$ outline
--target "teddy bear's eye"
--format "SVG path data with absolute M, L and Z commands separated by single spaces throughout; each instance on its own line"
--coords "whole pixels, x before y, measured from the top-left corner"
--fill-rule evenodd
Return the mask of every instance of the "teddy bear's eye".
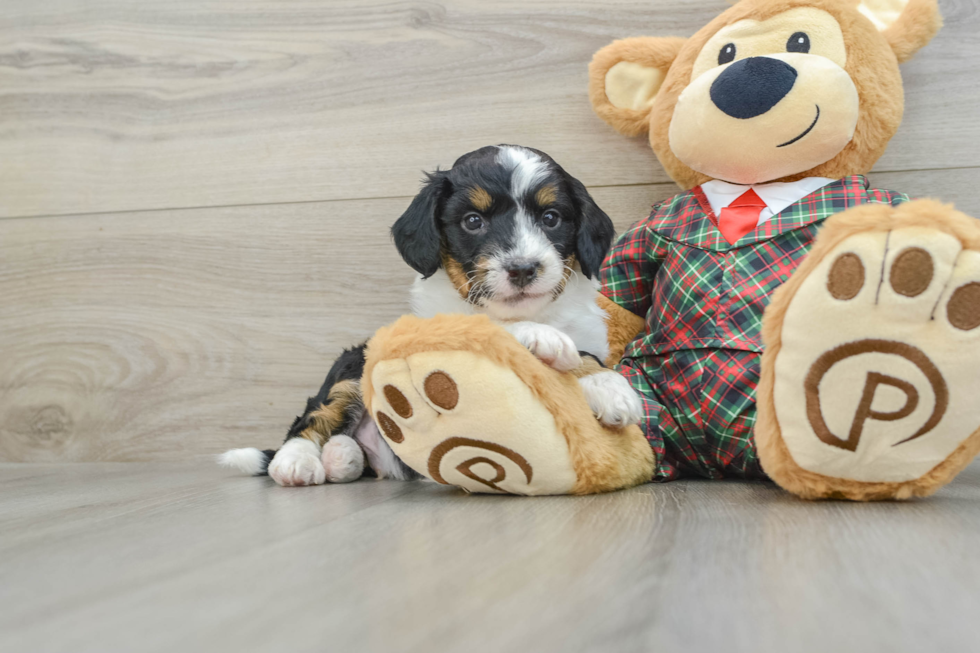
M 810 49 L 810 40 L 807 34 L 803 32 L 795 32 L 789 39 L 786 46 L 788 52 L 803 53 L 808 53 Z
M 721 65 L 728 63 L 734 60 L 736 55 L 736 47 L 734 43 L 729 43 L 722 48 L 718 57 L 718 64 Z

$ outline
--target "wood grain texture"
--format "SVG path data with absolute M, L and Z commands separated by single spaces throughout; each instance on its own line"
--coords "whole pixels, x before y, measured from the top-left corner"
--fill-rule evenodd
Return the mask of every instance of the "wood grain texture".
M 174 461 L 213 454 L 234 446 L 277 447 L 293 417 L 317 388 L 341 348 L 363 341 L 378 328 L 408 311 L 406 291 L 414 275 L 389 243 L 388 227 L 411 201 L 407 198 L 0 220 L 0 353 L 0 461 Z M 873 182 L 917 194 L 936 194 L 980 216 L 980 202 L 973 191 L 976 170 L 882 175 Z M 595 199 L 610 213 L 620 230 L 647 214 L 650 205 L 677 192 L 672 184 L 593 189 Z
M 414 276 L 391 245 L 387 228 L 407 206 L 411 198 L 68 217 L 0 220 L 0 294 L 4 299 L 0 319 L 0 349 L 5 355 L 0 371 L 0 460 L 180 460 L 238 445 L 276 446 L 341 349 L 366 340 L 377 328 L 408 312 L 407 289 Z M 643 214 L 650 203 L 648 186 L 601 193 L 623 225 Z
M 279 488 L 268 479 L 241 477 L 207 465 L 127 464 L 0 465 L 0 650 L 74 653 L 128 651 L 434 651 L 624 652 L 673 650 L 769 653 L 844 651 L 970 651 L 980 642 L 977 540 L 980 535 L 980 467 L 976 463 L 931 499 L 907 503 L 862 504 L 801 502 L 766 482 L 680 481 L 601 496 L 527 498 L 475 496 L 425 482 L 364 481 L 342 486 Z
M 421 170 L 449 164 L 457 155 L 488 143 L 515 142 L 547 150 L 591 186 L 668 182 L 644 139 L 621 138 L 592 114 L 586 95 L 586 66 L 594 51 L 616 38 L 638 35 L 691 35 L 728 5 L 722 0 L 595 1 L 507 0 L 462 0 L 405 2 L 277 0 L 175 0 L 168 2 L 50 0 L 43 2 L 8 0 L 0 17 L 0 217 L 401 196 L 413 193 Z M 877 168 L 884 171 L 980 166 L 980 123 L 975 119 L 980 75 L 980 13 L 977 0 L 941 0 L 947 24 L 935 42 L 904 67 L 907 92 L 906 122 Z
M 534 498 L 474 497 L 427 483 L 365 482 L 290 490 L 193 462 L 233 446 L 275 446 L 338 352 L 406 311 L 411 272 L 398 258 L 386 231 L 415 193 L 421 173 L 487 143 L 514 142 L 542 148 L 587 184 L 620 229 L 646 215 L 650 204 L 676 193 L 643 140 L 621 138 L 592 114 L 586 96 L 586 65 L 593 52 L 617 37 L 691 34 L 728 5 L 722 0 L 469 0 L 389 2 L 378 0 L 45 0 L 5 0 L 0 19 L 0 428 L 0 460 L 59 464 L 0 464 L 0 650 L 7 651 L 496 651 L 940 651 L 978 648 L 980 468 L 976 463 L 930 500 L 906 504 L 804 503 L 765 483 L 683 481 L 604 496 Z M 905 67 L 906 120 L 872 178 L 874 185 L 942 199 L 980 217 L 979 0 L 940 0 L 948 24 L 936 41 Z M 158 461 L 69 464 L 64 461 Z
M 405 200 L 317 204 L 0 221 L 0 256 L 5 262 L 0 283 L 5 302 L 0 321 L 0 350 L 7 355 L 0 374 L 0 455 L 8 459 L 133 460 L 161 456 L 175 460 L 213 448 L 218 440 L 271 445 L 280 442 L 292 415 L 318 386 L 340 348 L 365 340 L 375 329 L 407 311 L 406 289 L 412 276 L 389 243 L 386 226 L 405 208 Z

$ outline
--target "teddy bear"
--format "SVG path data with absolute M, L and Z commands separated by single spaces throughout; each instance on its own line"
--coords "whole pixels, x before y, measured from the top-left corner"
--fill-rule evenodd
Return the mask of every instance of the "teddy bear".
M 523 494 L 587 494 L 687 476 L 767 478 L 800 497 L 875 500 L 926 496 L 953 478 L 980 451 L 980 384 L 974 371 L 980 358 L 980 223 L 949 206 L 871 187 L 865 175 L 882 154 L 901 122 L 904 95 L 898 66 L 931 40 L 942 24 L 936 0 L 740 0 L 690 38 L 627 38 L 599 50 L 590 65 L 589 97 L 598 116 L 625 136 L 647 133 L 653 152 L 683 192 L 661 203 L 617 239 L 600 272 L 613 365 L 643 400 L 641 425 L 612 429 L 595 421 L 571 373 L 559 372 L 533 356 L 502 328 L 479 316 L 406 317 L 379 331 L 369 343 L 362 387 L 366 404 L 395 453 L 412 468 L 438 482 L 472 491 Z M 411 409 L 388 405 L 383 388 L 395 384 Z

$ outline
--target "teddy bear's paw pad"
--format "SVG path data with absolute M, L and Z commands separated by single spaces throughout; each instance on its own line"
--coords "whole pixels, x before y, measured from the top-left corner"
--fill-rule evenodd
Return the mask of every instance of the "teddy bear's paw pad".
M 964 249 L 959 239 L 943 231 L 918 227 L 860 233 L 843 241 L 806 278 L 789 304 L 782 329 L 782 346 L 775 364 L 774 402 L 782 437 L 798 466 L 823 475 L 865 482 L 904 482 L 920 478 L 951 455 L 980 425 L 980 401 L 976 400 L 977 369 L 980 364 L 980 252 Z
M 558 430 L 553 416 L 513 371 L 472 352 L 451 351 L 418 353 L 405 358 L 380 361 L 374 368 L 371 379 L 374 395 L 371 408 L 381 432 L 397 456 L 416 471 L 440 483 L 459 486 L 471 492 L 526 494 L 561 494 L 570 491 L 577 480 L 566 440 Z

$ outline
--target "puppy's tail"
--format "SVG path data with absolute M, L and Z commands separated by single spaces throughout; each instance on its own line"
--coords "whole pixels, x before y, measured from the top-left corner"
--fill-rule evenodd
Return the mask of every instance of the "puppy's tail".
M 266 475 L 269 464 L 277 450 L 260 450 L 256 448 L 240 448 L 227 451 L 217 457 L 217 461 L 220 466 L 235 469 L 256 476 Z

